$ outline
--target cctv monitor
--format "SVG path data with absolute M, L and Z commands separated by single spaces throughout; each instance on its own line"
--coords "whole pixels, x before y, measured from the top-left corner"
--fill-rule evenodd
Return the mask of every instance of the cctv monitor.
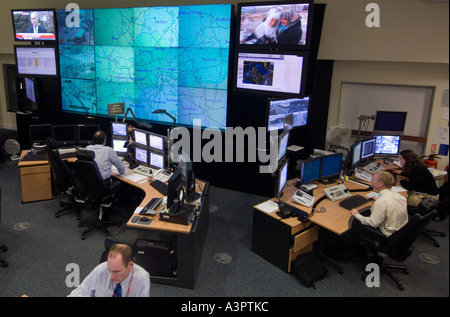
M 136 143 L 143 146 L 148 146 L 147 132 L 142 130 L 136 129 L 134 127 L 133 132 L 133 138 Z
M 373 158 L 375 154 L 375 138 L 369 138 L 371 139 L 363 140 L 362 142 L 361 155 L 361 159 L 368 160 Z
M 123 122 L 111 122 L 111 132 L 112 136 L 125 137 L 127 137 L 127 124 Z
M 136 146 L 135 149 L 135 161 L 141 165 L 148 166 L 148 149 L 145 147 Z
M 166 158 L 163 152 L 155 151 L 150 149 L 149 152 L 149 166 L 158 169 L 164 169 L 166 166 Z
M 285 156 L 287 151 L 289 136 L 290 135 L 289 131 L 286 131 L 284 132 L 278 136 L 278 161 L 282 160 Z
M 148 132 L 148 144 L 149 148 L 156 150 L 163 151 L 165 150 L 166 137 L 165 136 L 150 132 Z
M 100 130 L 100 125 L 94 124 L 77 124 L 77 144 L 82 145 L 86 145 L 90 144 L 93 138 L 94 133 L 99 130 Z
M 276 173 L 276 180 L 275 197 L 279 198 L 282 196 L 283 190 L 286 184 L 287 180 L 288 164 L 288 159 L 281 164 L 281 165 Z
M 374 133 L 373 137 L 375 138 L 375 156 L 379 157 L 398 156 L 400 150 L 401 136 L 400 134 L 385 134 L 375 135 Z
M 52 128 L 51 124 L 38 124 L 36 125 L 29 125 L 29 138 L 30 142 L 35 143 L 41 143 L 45 142 L 47 138 L 52 137 Z
M 120 156 L 124 156 L 127 151 L 127 144 L 126 146 L 127 141 L 126 139 L 122 139 L 114 137 L 112 137 L 112 147 L 115 152 Z
M 308 121 L 309 103 L 310 97 L 305 97 L 303 98 L 275 99 L 272 98 L 268 99 L 267 131 L 269 131 L 278 129 L 278 130 L 286 128 L 287 121 L 290 116 L 292 117 L 292 128 L 306 126 Z

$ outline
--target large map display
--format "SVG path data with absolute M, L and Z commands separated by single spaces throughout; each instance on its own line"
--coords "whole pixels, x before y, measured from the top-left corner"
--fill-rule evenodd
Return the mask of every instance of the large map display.
M 176 118 L 179 124 L 191 126 L 194 119 L 200 119 L 203 127 L 217 127 L 222 129 L 226 127 L 227 92 L 230 35 L 231 5 L 196 5 L 192 6 L 103 9 L 80 9 L 80 27 L 70 27 L 66 25 L 67 11 L 58 10 L 58 21 L 62 99 L 62 110 L 93 115 L 107 115 L 108 103 L 125 102 L 125 108 L 131 108 L 138 119 L 172 123 L 168 116 L 151 113 L 157 109 L 164 109 Z

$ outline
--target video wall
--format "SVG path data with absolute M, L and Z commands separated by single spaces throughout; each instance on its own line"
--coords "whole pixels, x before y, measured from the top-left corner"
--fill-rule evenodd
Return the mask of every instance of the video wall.
M 226 126 L 231 12 L 231 4 L 209 5 L 100 9 L 83 9 L 79 11 L 80 22 L 79 27 L 67 26 L 66 19 L 69 13 L 64 10 L 57 10 L 59 57 L 63 111 L 94 115 L 108 115 L 108 103 L 125 102 L 125 109 L 130 108 L 138 119 L 172 123 L 172 119 L 163 114 L 152 114 L 154 110 L 163 109 L 176 118 L 177 124 L 192 126 L 193 119 L 201 119 L 203 127 L 214 126 L 223 130 Z

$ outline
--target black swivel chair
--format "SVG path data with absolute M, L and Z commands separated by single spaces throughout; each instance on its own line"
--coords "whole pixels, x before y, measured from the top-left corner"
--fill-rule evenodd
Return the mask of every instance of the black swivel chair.
M 8 266 L 8 262 L 5 260 L 1 258 L 0 259 L 0 263 L 3 267 L 7 267 Z M 7 245 L 0 245 L 0 250 L 4 252 L 5 252 L 9 249 L 5 246 Z M 0 220 L 1 218 L 1 187 L 0 189 Z
M 103 178 L 94 159 L 96 154 L 92 151 L 86 150 L 79 150 L 76 155 L 77 159 L 74 165 L 74 177 L 77 194 L 80 198 L 85 200 L 86 204 L 89 205 L 97 210 L 96 221 L 90 221 L 80 220 L 80 226 L 87 225 L 92 225 L 82 233 L 81 238 L 84 239 L 89 232 L 97 228 L 103 230 L 108 236 L 110 234 L 106 227 L 113 225 L 121 225 L 121 220 L 106 220 L 107 216 L 104 212 L 106 208 L 112 208 L 117 193 L 120 186 L 120 182 L 116 180 L 112 180 L 109 185 Z
M 56 140 L 48 139 L 47 141 L 47 145 L 45 148 L 45 152 L 46 158 L 50 165 L 53 177 L 54 189 L 56 193 L 63 196 L 70 187 L 72 190 L 70 201 L 60 201 L 60 205 L 61 209 L 55 212 L 55 217 L 58 218 L 62 214 L 71 210 L 75 210 L 77 220 L 81 219 L 80 218 L 80 213 L 79 209 L 80 205 L 76 200 L 76 192 L 73 186 L 74 182 L 74 177 L 73 172 L 66 164 L 62 158 L 56 146 Z
M 358 242 L 365 246 L 369 255 L 369 263 L 377 263 L 380 268 L 380 272 L 383 272 L 395 282 L 400 290 L 404 289 L 402 282 L 397 279 L 392 273 L 391 271 L 402 271 L 405 275 L 409 273 L 408 269 L 404 266 L 388 264 L 385 263 L 381 254 L 385 254 L 390 258 L 396 261 L 401 262 L 405 261 L 412 253 L 413 249 L 413 244 L 415 240 L 423 231 L 438 211 L 434 210 L 423 216 L 418 213 L 409 216 L 408 223 L 396 232 L 386 239 L 380 239 L 381 242 L 371 240 L 362 235 L 357 235 Z M 363 279 L 364 280 L 368 273 L 363 273 Z M 379 234 L 382 235 L 381 231 Z

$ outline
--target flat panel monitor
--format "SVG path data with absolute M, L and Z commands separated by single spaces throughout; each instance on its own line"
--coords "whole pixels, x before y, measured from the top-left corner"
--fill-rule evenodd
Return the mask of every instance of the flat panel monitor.
M 287 150 L 289 138 L 289 134 L 290 135 L 289 131 L 286 131 L 284 132 L 278 136 L 278 161 L 285 157 Z
M 90 144 L 93 138 L 94 133 L 100 130 L 100 125 L 96 124 L 77 124 L 77 144 L 82 145 L 86 145 Z
M 311 36 L 313 3 L 310 1 L 273 1 L 269 2 L 238 3 L 238 48 L 246 48 L 251 47 L 259 51 L 267 49 L 293 49 L 298 50 L 305 49 L 309 49 Z
M 374 131 L 403 132 L 405 127 L 407 112 L 387 111 L 377 111 L 375 121 L 374 127 Z
M 302 162 L 301 165 L 300 183 L 303 184 L 307 184 L 317 180 L 320 178 L 320 173 L 321 161 L 320 157 L 316 157 L 314 158 L 310 158 Z
M 136 129 L 134 127 L 133 132 L 133 138 L 136 143 L 143 146 L 148 146 L 148 141 L 147 132 L 142 130 Z
M 56 42 L 57 38 L 56 33 L 56 9 L 14 9 L 11 10 L 13 25 L 13 32 L 16 41 L 33 41 L 52 42 Z
M 161 151 L 164 151 L 166 146 L 166 138 L 165 136 L 154 133 L 148 132 L 148 144 L 149 148 Z
M 52 134 L 54 139 L 58 142 L 58 146 L 68 146 L 75 145 L 77 140 L 76 131 L 76 125 L 74 124 L 66 124 L 62 125 L 52 125 Z
M 149 166 L 154 168 L 161 169 L 165 168 L 167 164 L 166 163 L 166 158 L 164 154 L 164 153 L 156 151 L 150 150 L 149 151 Z
M 112 139 L 112 147 L 116 153 L 120 156 L 124 156 L 127 151 L 127 145 L 126 147 L 127 140 L 114 137 Z
M 376 141 L 375 142 L 375 155 L 378 156 L 396 156 L 399 154 L 400 148 L 401 139 L 401 135 L 394 135 L 390 134 L 388 135 L 383 134 L 381 135 L 373 135 Z
M 128 133 L 127 132 L 127 124 L 122 122 L 111 122 L 111 130 L 112 136 L 127 137 Z
M 37 101 L 36 94 L 36 90 L 35 80 L 34 80 L 30 78 L 26 77 L 24 78 L 25 86 L 26 96 L 28 100 L 29 100 L 33 103 L 36 103 Z
M 292 127 L 299 127 L 307 125 L 310 98 L 311 97 L 307 96 L 303 98 L 275 99 L 268 99 L 268 114 L 267 129 L 268 131 L 284 129 L 285 127 L 286 117 L 293 115 L 293 120 Z
M 135 161 L 141 165 L 148 166 L 149 163 L 148 158 L 149 156 L 148 149 L 149 148 L 136 146 L 135 149 Z
M 361 159 L 370 159 L 374 157 L 375 153 L 375 138 L 369 138 L 371 139 L 364 140 L 362 141 L 361 154 Z
M 37 124 L 35 125 L 29 125 L 29 138 L 30 142 L 35 143 L 41 143 L 45 142 L 48 137 L 52 137 L 52 128 L 51 124 Z
M 326 155 L 321 157 L 321 169 L 320 174 L 321 182 L 323 182 L 328 183 L 327 179 L 336 177 L 340 174 L 342 166 L 342 157 L 343 157 L 342 153 L 338 153 L 336 154 Z
M 179 194 L 183 186 L 182 176 L 181 169 L 177 168 L 171 176 L 168 181 L 168 187 L 167 204 L 167 208 L 173 207 L 171 206 L 179 202 Z
M 355 166 L 356 165 L 360 162 L 361 158 L 362 142 L 363 141 L 359 141 L 351 146 L 351 166 Z
M 288 164 L 288 160 L 287 160 L 282 163 L 277 172 L 276 187 L 275 196 L 279 199 L 282 195 L 282 193 L 287 181 Z
M 236 57 L 234 84 L 234 88 L 236 92 L 265 94 L 271 96 L 280 96 L 284 97 L 289 96 L 304 97 L 306 77 L 307 52 L 271 52 L 265 53 L 237 52 Z
M 59 73 L 58 68 L 57 46 L 22 46 L 14 45 L 17 72 L 18 76 L 43 77 L 58 77 Z

